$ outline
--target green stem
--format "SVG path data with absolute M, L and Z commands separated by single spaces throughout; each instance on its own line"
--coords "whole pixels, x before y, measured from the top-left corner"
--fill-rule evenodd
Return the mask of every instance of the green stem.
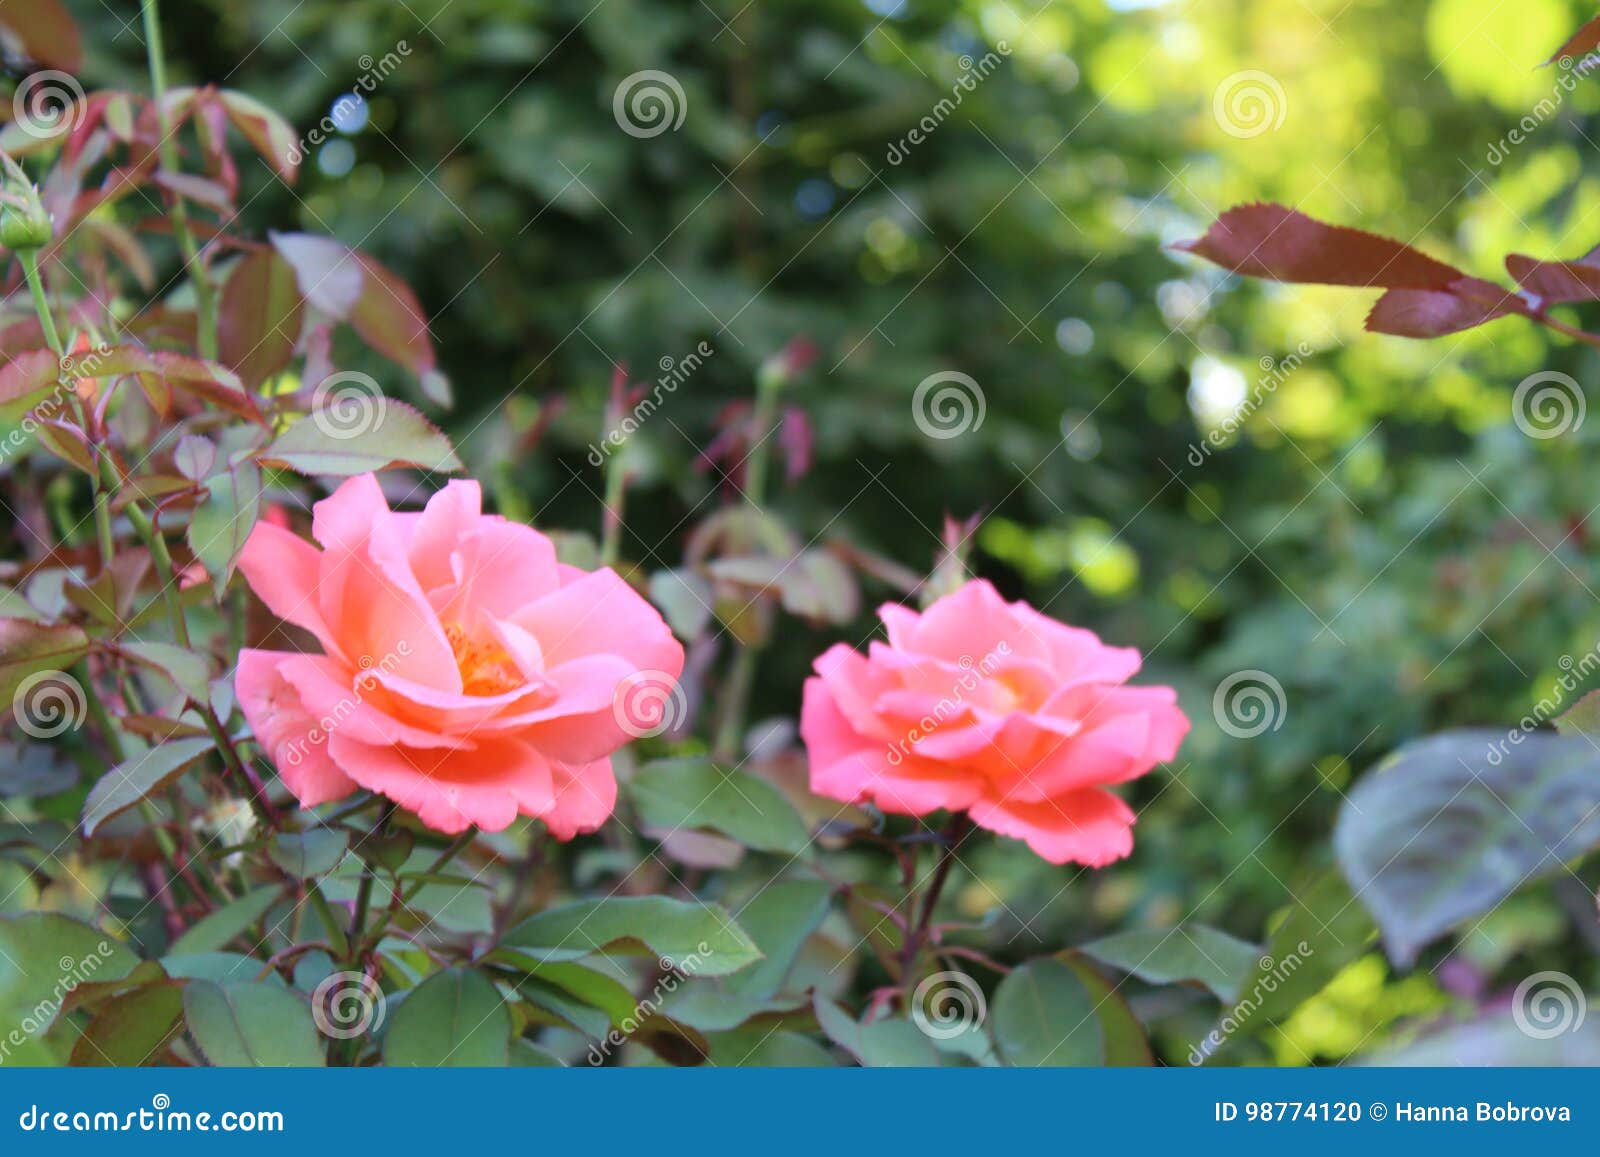
M 60 358 L 64 352 L 62 343 L 51 312 L 40 271 L 37 249 L 21 249 L 17 253 L 27 280 L 46 341 L 50 349 Z
M 308 898 L 326 929 L 330 942 L 335 950 L 334 955 L 341 959 L 347 958 L 350 950 L 349 944 L 342 926 L 336 918 L 331 906 L 316 880 L 307 880 L 306 885 Z
M 181 194 L 173 193 L 172 219 L 174 232 L 195 292 L 198 317 L 198 335 L 201 356 L 214 361 L 218 355 L 216 307 L 213 289 L 206 275 L 190 228 L 186 205 Z M 177 174 L 180 170 L 180 162 L 175 138 L 165 104 L 166 71 L 157 0 L 143 0 L 142 11 L 151 85 L 161 137 L 159 151 L 162 170 Z
M 427 884 L 428 879 L 415 880 L 402 891 L 397 901 L 391 903 L 368 934 L 361 950 L 362 955 L 374 949 L 392 922 L 403 908 L 413 900 Z M 469 828 L 444 849 L 423 875 L 429 877 L 438 873 L 476 839 L 476 829 Z

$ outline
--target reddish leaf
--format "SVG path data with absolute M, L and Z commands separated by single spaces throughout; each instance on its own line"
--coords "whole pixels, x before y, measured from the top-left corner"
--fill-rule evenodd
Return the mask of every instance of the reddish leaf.
M 419 375 L 433 371 L 436 362 L 423 310 L 409 286 L 375 259 L 357 252 L 365 277 L 361 293 L 350 319 L 358 334 L 378 352 Z
M 1446 289 L 1465 274 L 1398 241 L 1353 229 L 1325 224 L 1278 204 L 1254 204 L 1235 208 L 1225 212 L 1200 240 L 1178 243 L 1172 247 L 1201 256 L 1223 267 L 1247 275 L 1286 282 L 1412 289 Z
M 1578 260 L 1569 262 L 1548 262 L 1518 254 L 1507 256 L 1506 266 L 1512 277 L 1529 292 L 1548 304 L 1565 303 L 1600 299 L 1600 263 L 1593 252 Z
M 219 364 L 168 352 L 158 351 L 150 354 L 160 375 L 173 387 L 202 398 L 218 406 L 263 426 L 267 424 L 253 398 L 233 371 Z
M 98 469 L 94 454 L 85 435 L 81 429 L 68 423 L 42 417 L 38 422 L 35 431 L 39 441 L 58 457 L 93 478 L 97 477 Z
M 158 170 L 154 175 L 154 183 L 188 200 L 211 209 L 223 216 L 232 215 L 233 207 L 229 192 L 221 183 L 191 174 Z
M 1508 315 L 1528 312 L 1520 297 L 1492 283 L 1473 278 L 1462 278 L 1446 290 L 1392 289 L 1384 293 L 1367 318 L 1366 327 L 1369 331 L 1416 338 L 1436 337 L 1465 330 Z
M 1548 65 L 1564 58 L 1573 59 L 1580 59 L 1600 47 L 1600 16 L 1596 16 L 1585 24 L 1544 63 Z
M 292 127 L 276 112 L 243 93 L 225 89 L 217 95 L 230 120 L 268 162 L 285 182 L 291 184 L 295 182 L 301 157 L 298 143 Z
M 56 355 L 49 348 L 30 351 L 17 355 L 0 368 L 0 404 L 7 404 L 28 398 L 56 383 L 60 377 L 60 366 Z
M 75 73 L 82 65 L 82 48 L 78 30 L 62 0 L 8 0 L 0 5 L 0 24 L 20 42 L 23 53 L 30 59 L 51 67 Z
M 366 279 L 363 268 L 355 253 L 342 243 L 327 237 L 302 233 L 270 233 L 270 238 L 275 248 L 295 271 L 301 294 L 312 306 L 339 320 L 348 320 L 362 295 Z
M 289 364 L 299 339 L 303 317 L 303 303 L 293 269 L 275 250 L 265 249 L 247 255 L 234 268 L 223 291 L 218 320 L 221 361 L 233 368 L 248 387 L 255 388 Z

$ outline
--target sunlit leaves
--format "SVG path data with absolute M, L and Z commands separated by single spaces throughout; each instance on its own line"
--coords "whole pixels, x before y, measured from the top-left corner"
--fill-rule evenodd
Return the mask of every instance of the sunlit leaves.
M 409 466 L 434 472 L 450 472 L 461 469 L 461 463 L 447 437 L 415 410 L 395 400 L 375 397 L 368 419 L 348 428 L 340 424 L 320 411 L 294 420 L 261 454 L 261 460 L 307 474 L 347 476 L 398 466 Z

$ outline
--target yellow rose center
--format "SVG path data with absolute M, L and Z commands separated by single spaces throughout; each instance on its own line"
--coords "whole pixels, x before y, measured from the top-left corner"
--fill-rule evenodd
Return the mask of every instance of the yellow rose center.
M 460 673 L 465 695 L 486 697 L 499 695 L 522 686 L 525 681 L 508 652 L 496 643 L 471 637 L 457 624 L 452 623 L 445 626 L 445 632 Z

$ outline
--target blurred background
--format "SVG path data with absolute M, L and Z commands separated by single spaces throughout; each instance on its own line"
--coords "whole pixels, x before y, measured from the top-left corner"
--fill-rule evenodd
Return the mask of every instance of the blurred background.
M 248 230 L 315 229 L 372 252 L 417 287 L 455 396 L 447 411 L 392 368 L 347 356 L 444 423 L 503 511 L 549 528 L 595 532 L 603 479 L 592 458 L 615 365 L 651 382 L 702 346 L 711 350 L 634 435 L 625 556 L 651 573 L 680 563 L 686 536 L 730 491 L 701 448 L 737 446 L 737 417 L 761 363 L 800 338 L 816 357 L 792 383 L 773 505 L 802 542 L 849 544 L 921 573 L 933 566 L 943 517 L 984 516 L 970 563 L 1006 592 L 1148 654 L 1147 677 L 1176 685 L 1196 727 L 1177 762 L 1132 786 L 1141 815 L 1133 858 L 1091 877 L 1049 868 L 1012 840 L 985 843 L 964 906 L 993 917 L 1022 953 L 1103 930 L 1202 920 L 1255 940 L 1301 873 L 1323 862 L 1342 789 L 1400 742 L 1452 724 L 1510 725 L 1600 640 L 1596 530 L 1600 475 L 1582 468 L 1600 436 L 1600 418 L 1543 439 L 1512 421 L 1515 387 L 1545 370 L 1591 379 L 1596 357 L 1514 319 L 1427 344 L 1363 333 L 1371 293 L 1249 284 L 1165 249 L 1240 201 L 1281 200 L 1322 218 L 1393 234 L 1481 276 L 1500 277 L 1505 252 L 1576 258 L 1600 242 L 1600 187 L 1592 161 L 1600 78 L 1565 88 L 1561 68 L 1536 69 L 1594 9 L 1573 0 L 1174 0 L 254 0 L 165 4 L 173 81 L 226 83 L 278 107 L 302 133 L 328 118 L 292 191 L 253 159 L 242 164 Z M 1378 955 L 1362 959 L 1288 1025 L 1281 1060 L 1337 1059 L 1383 1026 L 1445 1007 L 1462 985 L 1492 990 L 1532 955 L 1584 972 L 1568 907 L 1593 901 L 1571 880 L 1522 895 L 1492 914 L 1442 973 L 1393 978 Z M 861 615 L 849 623 L 782 632 L 758 673 L 758 715 L 793 716 L 810 659 L 831 641 L 869 638 L 873 606 L 899 592 L 866 577 Z M 136 10 L 87 0 L 72 5 L 88 47 L 85 86 L 145 86 Z M 955 437 L 918 423 L 917 386 L 936 373 L 966 374 L 984 405 Z M 1229 720 L 1218 691 L 1242 675 L 1265 689 L 1265 719 Z

